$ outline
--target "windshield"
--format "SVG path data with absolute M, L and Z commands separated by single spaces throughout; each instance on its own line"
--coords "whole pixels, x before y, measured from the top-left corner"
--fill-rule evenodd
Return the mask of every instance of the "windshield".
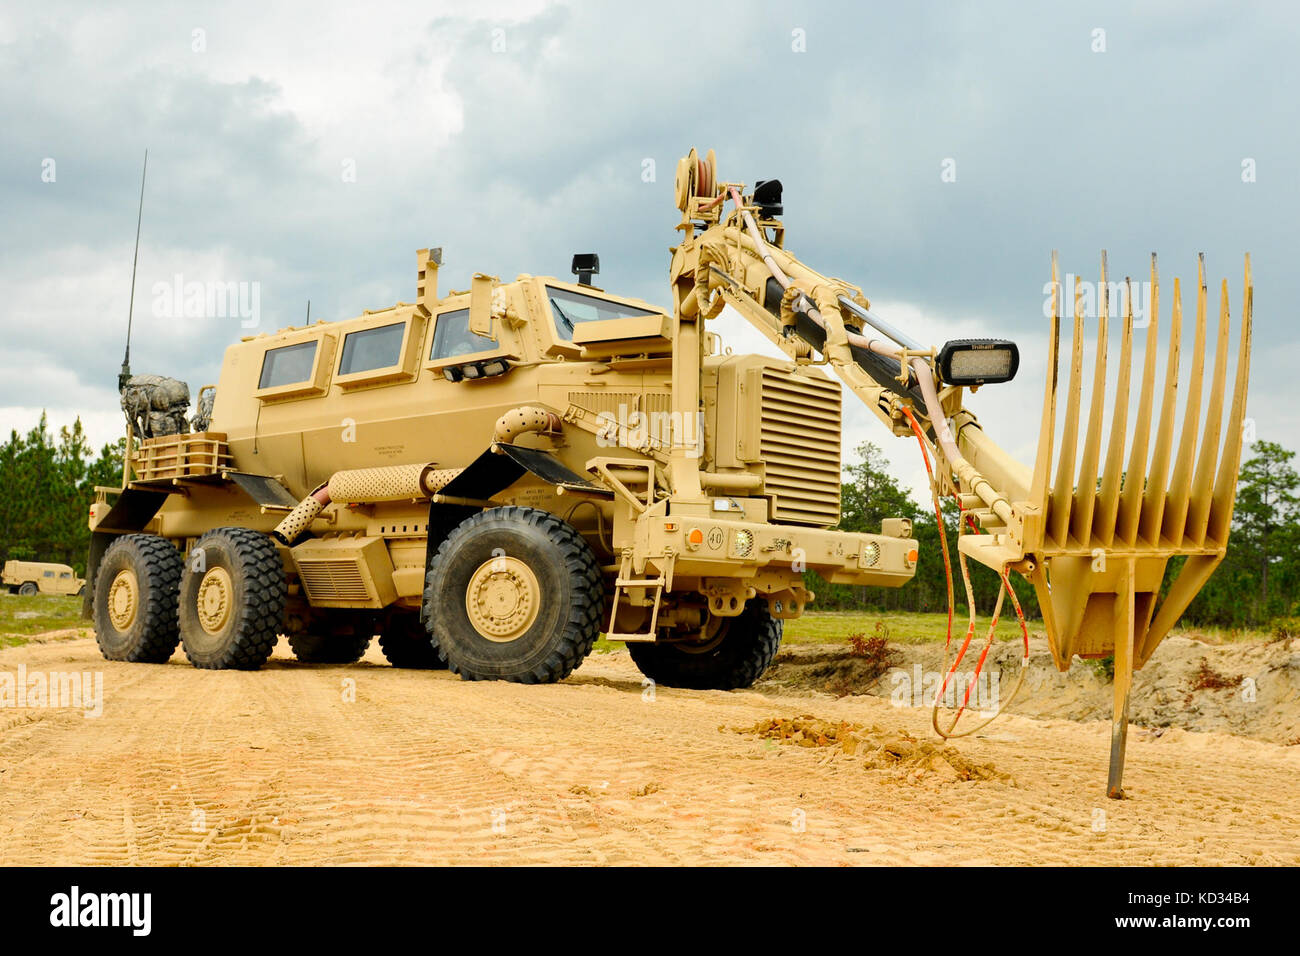
M 574 328 L 578 323 L 601 320 L 660 314 L 655 311 L 630 306 L 594 296 L 548 286 L 547 293 L 553 312 L 558 333 L 564 340 L 571 340 Z

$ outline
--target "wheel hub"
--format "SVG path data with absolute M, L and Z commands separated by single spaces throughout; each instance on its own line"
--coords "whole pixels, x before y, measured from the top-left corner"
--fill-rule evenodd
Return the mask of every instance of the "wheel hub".
M 109 619 L 115 629 L 121 632 L 129 629 L 135 620 L 139 603 L 139 587 L 135 572 L 130 569 L 123 569 L 117 573 L 110 586 L 107 603 Z
M 710 614 L 698 631 L 691 634 L 685 639 L 675 643 L 674 646 L 682 652 L 690 654 L 703 654 L 711 652 L 723 641 L 729 628 L 729 619 L 716 615 Z
M 541 601 L 541 589 L 535 574 L 524 562 L 512 557 L 495 557 L 480 566 L 471 577 L 466 593 L 466 608 L 470 622 L 481 635 L 494 642 L 503 643 L 515 640 L 526 632 L 537 618 Z
M 206 572 L 199 585 L 197 596 L 197 616 L 200 624 L 207 633 L 216 635 L 223 629 L 228 621 L 233 600 L 233 582 L 228 572 L 222 567 L 213 567 Z

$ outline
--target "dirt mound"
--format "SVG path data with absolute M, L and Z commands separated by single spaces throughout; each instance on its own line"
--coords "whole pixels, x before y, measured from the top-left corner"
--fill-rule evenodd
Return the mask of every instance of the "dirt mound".
M 864 726 L 842 721 L 836 722 L 805 715 L 800 717 L 761 720 L 751 726 L 731 728 L 733 732 L 802 747 L 833 747 L 846 756 L 864 758 L 865 769 L 893 771 L 899 776 L 915 782 L 927 778 L 941 782 L 976 781 L 998 781 L 1014 785 L 1013 779 L 990 764 L 971 761 L 953 747 L 933 741 L 919 740 L 905 731 L 886 731 L 877 726 Z
M 1130 707 L 1131 721 L 1139 726 L 1228 733 L 1286 745 L 1300 743 L 1300 640 L 1254 641 L 1212 645 L 1181 635 L 1165 639 L 1145 667 L 1135 674 Z M 929 710 L 934 687 L 943 674 L 943 645 L 890 645 L 896 656 L 883 674 L 875 661 L 856 657 L 847 645 L 795 645 L 782 650 L 758 686 L 763 692 L 807 696 L 811 691 L 837 697 L 868 695 L 886 699 L 899 708 Z M 1030 665 L 1024 685 L 1009 712 L 1034 717 L 1083 721 L 1110 720 L 1113 694 L 1112 677 L 1104 662 L 1075 659 L 1067 672 L 1057 671 L 1044 638 L 1036 635 L 1031 641 Z M 1021 667 L 1022 645 L 1014 641 L 997 644 L 990 652 L 986 669 L 996 687 L 1009 692 Z

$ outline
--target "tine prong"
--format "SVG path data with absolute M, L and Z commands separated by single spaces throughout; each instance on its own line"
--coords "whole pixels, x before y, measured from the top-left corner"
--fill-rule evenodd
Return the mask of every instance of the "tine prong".
M 1249 254 L 1245 254 L 1243 292 L 1237 364 L 1232 402 L 1218 475 L 1215 482 L 1210 513 L 1207 525 L 1207 539 L 1218 546 L 1225 546 L 1232 515 L 1242 451 L 1252 334 L 1253 302 L 1253 284 Z
M 1110 546 L 1114 542 L 1117 526 L 1122 462 L 1127 430 L 1128 401 L 1130 384 L 1132 359 L 1133 307 L 1131 277 L 1125 277 L 1125 308 L 1116 394 L 1105 467 L 1100 488 L 1098 511 L 1096 518 L 1096 533 L 1103 545 Z
M 1139 536 L 1149 544 L 1158 545 L 1167 492 L 1166 482 L 1172 445 L 1173 422 L 1175 416 L 1182 329 L 1181 287 L 1179 278 L 1175 277 L 1173 300 L 1171 308 L 1171 327 L 1163 396 L 1154 449 L 1142 498 L 1141 513 L 1137 531 Z
M 1074 318 L 1069 387 L 1067 398 L 1064 429 L 1048 515 L 1048 532 L 1054 543 L 1063 547 L 1068 545 L 1070 527 L 1069 523 L 1074 484 L 1082 369 L 1082 361 L 1084 326 L 1084 309 L 1081 284 L 1076 281 L 1074 292 Z
M 1092 525 L 1097 492 L 1101 432 L 1103 423 L 1108 341 L 1109 291 L 1106 254 L 1103 249 L 1101 259 L 1100 286 L 1098 296 L 1099 307 L 1093 388 L 1080 468 L 1071 517 L 1071 533 L 1082 546 L 1091 547 Z
M 1192 483 L 1196 440 L 1200 433 L 1207 323 L 1207 288 L 1205 283 L 1204 254 L 1198 257 L 1197 315 L 1193 346 L 1192 365 L 1189 381 L 1183 423 L 1174 470 L 1170 479 L 1166 509 L 1157 530 L 1177 546 L 1184 539 Z
M 1216 341 L 1215 362 L 1208 409 L 1190 499 L 1186 532 L 1190 545 L 1199 546 L 1204 542 L 1210 508 L 1215 466 L 1218 459 L 1227 372 L 1227 354 L 1230 336 L 1229 295 L 1227 279 L 1223 279 L 1221 284 L 1219 324 Z
M 1040 428 L 1038 447 L 1031 483 L 1031 500 L 1045 515 L 1048 510 L 1048 499 L 1050 475 L 1053 459 L 1057 390 L 1058 386 L 1061 290 L 1057 251 L 1052 251 L 1052 317 L 1050 326 L 1044 400 Z M 1031 548 L 1042 543 L 1034 540 L 1026 545 Z
M 1126 545 L 1133 545 L 1137 539 L 1144 488 L 1146 481 L 1148 446 L 1151 428 L 1158 345 L 1159 315 L 1159 293 L 1157 259 L 1154 251 L 1151 255 L 1150 285 L 1143 375 L 1136 416 L 1134 437 L 1123 485 L 1116 525 L 1116 537 Z M 1176 347 L 1176 332 L 1171 339 L 1171 349 Z

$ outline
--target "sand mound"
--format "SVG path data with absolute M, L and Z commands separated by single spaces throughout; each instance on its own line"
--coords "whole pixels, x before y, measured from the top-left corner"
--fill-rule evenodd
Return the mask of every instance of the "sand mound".
M 877 726 L 866 727 L 842 721 L 834 722 L 805 715 L 793 718 L 770 718 L 746 727 L 730 728 L 733 732 L 805 748 L 832 747 L 848 757 L 861 758 L 865 769 L 893 771 L 900 777 L 915 781 L 929 779 L 939 782 L 998 781 L 1014 785 L 1013 779 L 990 764 L 972 762 L 954 747 L 934 741 L 920 740 L 904 731 L 886 731 Z

